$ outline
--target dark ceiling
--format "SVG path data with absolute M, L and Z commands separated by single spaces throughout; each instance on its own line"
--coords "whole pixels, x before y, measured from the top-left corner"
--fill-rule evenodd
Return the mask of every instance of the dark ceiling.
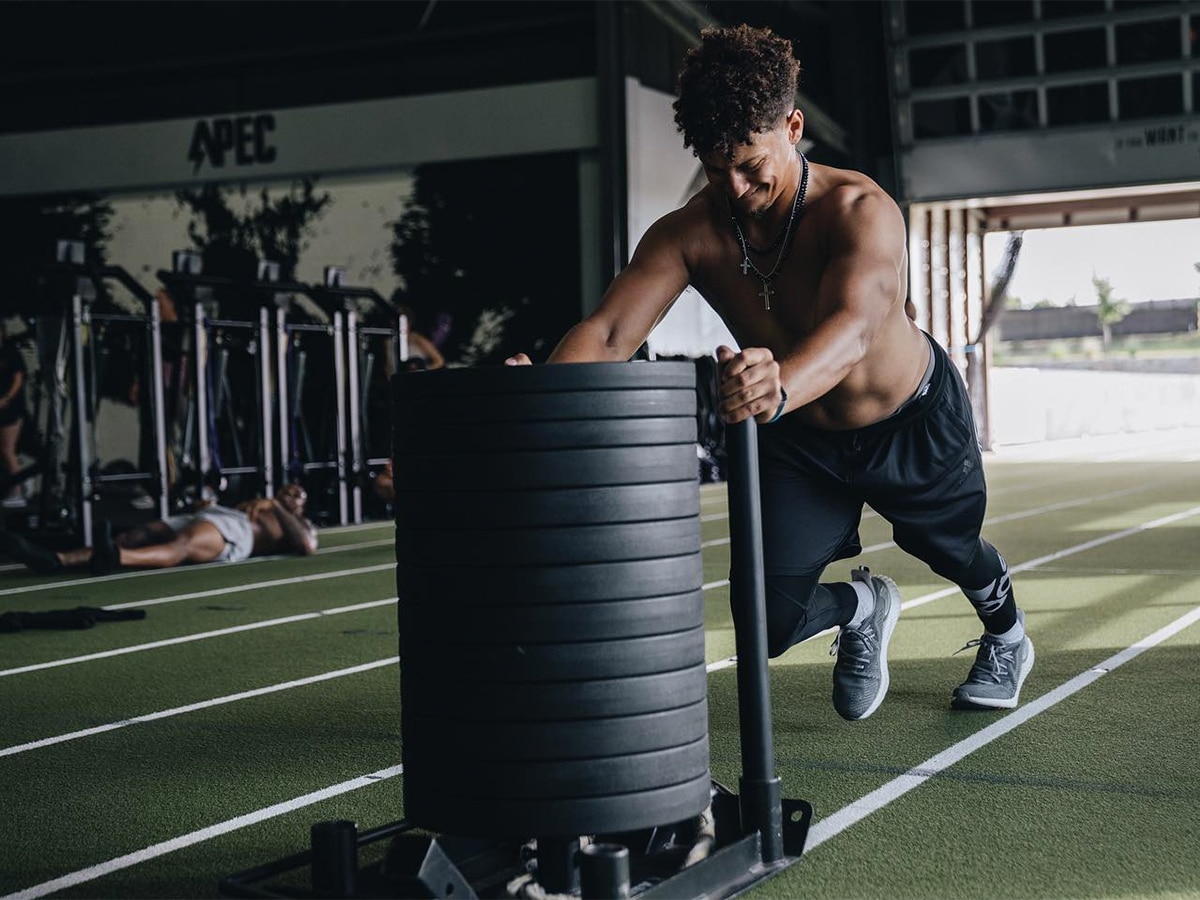
M 9 38 L 0 57 L 0 133 L 188 117 L 446 91 L 593 75 L 597 70 L 597 22 L 602 0 L 293 0 L 232 2 L 228 0 L 100 0 L 96 2 L 9 0 L 0 4 L 0 30 Z M 623 0 L 626 68 L 646 83 L 669 92 L 687 38 L 666 21 L 684 22 L 693 34 L 704 22 L 767 25 L 793 40 L 804 69 L 803 94 L 846 128 L 853 140 L 849 157 L 831 160 L 870 170 L 892 148 L 882 33 L 882 4 L 876 0 L 728 0 L 708 3 L 683 0 Z

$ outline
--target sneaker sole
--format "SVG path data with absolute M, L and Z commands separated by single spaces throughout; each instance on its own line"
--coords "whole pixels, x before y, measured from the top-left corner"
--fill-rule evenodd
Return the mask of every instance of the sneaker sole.
M 890 602 L 890 607 L 882 626 L 882 633 L 880 639 L 881 669 L 881 681 L 880 688 L 872 704 L 860 715 L 847 719 L 847 721 L 860 721 L 872 715 L 883 702 L 890 686 L 890 676 L 887 656 L 890 639 L 898 621 L 901 604 L 899 589 L 895 582 L 887 576 L 871 576 L 881 580 L 886 586 Z
M 961 710 L 978 709 L 1010 709 L 1018 707 L 1021 689 L 1033 666 L 1035 659 L 1035 651 L 1031 640 L 1029 646 L 1029 652 L 1018 676 L 1017 690 L 1012 698 L 1004 699 L 981 697 L 974 697 L 956 692 L 952 699 L 952 708 Z

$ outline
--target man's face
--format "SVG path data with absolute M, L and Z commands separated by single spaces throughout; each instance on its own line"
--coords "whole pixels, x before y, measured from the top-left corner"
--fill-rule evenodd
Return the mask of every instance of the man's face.
M 799 136 L 799 125 L 793 120 L 803 121 L 798 112 L 793 112 L 771 131 L 753 133 L 749 143 L 737 145 L 730 160 L 720 155 L 700 157 L 709 183 L 727 197 L 735 214 L 744 217 L 759 217 L 765 214 L 776 200 L 794 186 L 795 175 L 792 166 L 795 156 L 795 143 Z

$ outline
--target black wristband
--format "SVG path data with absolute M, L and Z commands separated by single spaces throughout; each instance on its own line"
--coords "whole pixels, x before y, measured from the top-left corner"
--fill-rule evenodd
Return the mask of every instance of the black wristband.
M 773 416 L 768 420 L 766 424 L 771 424 L 777 422 L 782 416 L 786 405 L 787 399 L 786 390 L 781 386 L 780 388 L 781 398 L 780 402 Z

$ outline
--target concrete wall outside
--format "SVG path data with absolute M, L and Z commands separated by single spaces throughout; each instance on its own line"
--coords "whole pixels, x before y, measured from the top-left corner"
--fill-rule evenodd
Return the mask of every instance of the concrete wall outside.
M 994 442 L 1001 446 L 1072 438 L 1200 426 L 1200 374 L 1160 374 L 1020 368 L 993 368 L 990 373 L 991 424 Z
M 996 327 L 996 339 L 1003 341 L 1044 340 L 1101 335 L 1101 327 L 1095 305 L 1005 310 Z M 1111 333 L 1117 336 L 1138 334 L 1190 332 L 1197 330 L 1199 301 L 1193 298 L 1161 300 L 1132 304 L 1129 312 L 1121 321 L 1113 324 Z

